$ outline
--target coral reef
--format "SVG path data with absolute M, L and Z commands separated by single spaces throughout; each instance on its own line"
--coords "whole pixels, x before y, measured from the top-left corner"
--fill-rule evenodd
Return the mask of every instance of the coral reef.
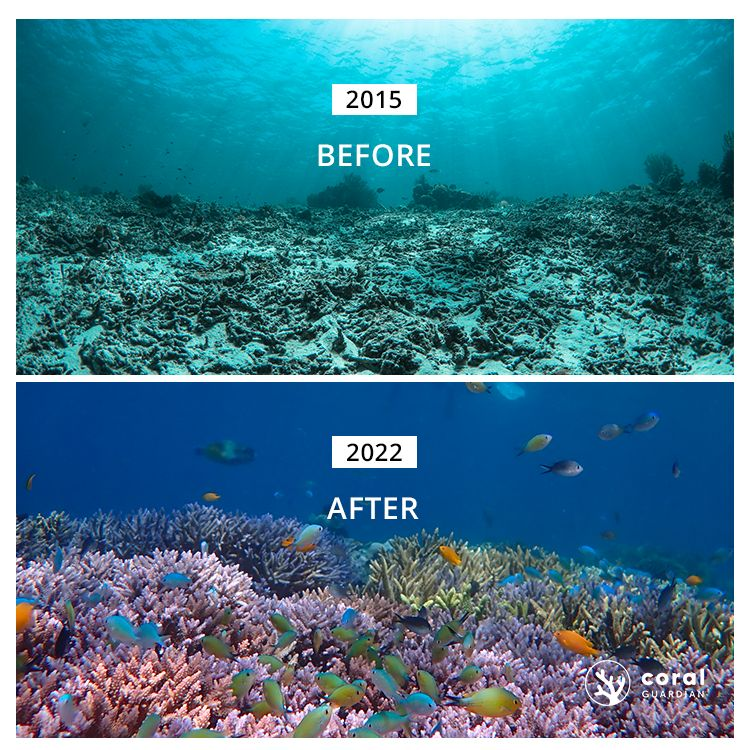
M 664 153 L 654 153 L 647 156 L 645 162 L 645 169 L 653 185 L 661 190 L 669 192 L 675 192 L 679 190 L 683 183 L 684 171 L 676 165 L 671 157 Z
M 39 514 L 16 518 L 16 554 L 22 557 L 33 558 L 53 554 L 57 546 L 64 547 L 70 543 L 78 527 L 78 522 L 63 511 L 53 511 L 47 515 Z
M 347 174 L 339 184 L 326 187 L 323 191 L 309 195 L 306 203 L 312 208 L 348 208 L 369 209 L 378 207 L 377 193 L 368 186 L 364 179 L 355 174 Z
M 57 573 L 49 561 L 17 561 L 17 595 L 39 601 L 33 625 L 17 636 L 17 648 L 37 669 L 17 676 L 17 736 L 134 737 L 147 714 L 160 714 L 156 737 L 176 737 L 194 728 L 211 729 L 230 736 L 265 737 L 288 736 L 306 713 L 325 699 L 314 679 L 319 671 L 331 671 L 348 680 L 365 679 L 365 697 L 350 709 L 336 710 L 324 736 L 345 736 L 351 729 L 362 726 L 374 711 L 392 710 L 393 704 L 372 683 L 372 666 L 363 658 L 344 659 L 346 647 L 331 634 L 347 606 L 357 609 L 356 628 L 372 630 L 375 643 L 402 658 L 413 686 L 416 669 L 428 669 L 435 675 L 441 700 L 430 716 L 411 716 L 408 733 L 425 737 L 436 731 L 443 737 L 731 736 L 733 732 L 733 667 L 730 657 L 709 665 L 707 655 L 688 645 L 664 665 L 675 671 L 709 670 L 708 684 L 701 696 L 654 697 L 634 688 L 622 704 L 605 709 L 588 700 L 584 686 L 591 659 L 563 650 L 547 629 L 509 616 L 466 621 L 475 632 L 476 648 L 470 659 L 482 672 L 478 684 L 464 689 L 454 678 L 469 660 L 460 647 L 452 645 L 438 664 L 431 663 L 430 638 L 407 633 L 401 643 L 395 640 L 393 624 L 395 605 L 376 595 L 352 595 L 341 600 L 329 589 L 280 598 L 257 591 L 250 578 L 235 565 L 224 565 L 215 555 L 181 551 L 158 551 L 124 560 L 110 553 L 71 554 Z M 484 718 L 445 703 L 446 696 L 488 686 L 504 686 L 521 699 L 520 710 L 504 718 Z M 157 624 L 165 644 L 159 649 L 108 642 L 106 618 L 117 613 L 138 625 L 148 620 Z M 261 697 L 261 681 L 271 676 L 281 681 L 287 714 L 256 717 L 247 708 Z M 283 673 L 258 658 L 273 652 L 278 635 L 270 623 L 271 612 L 284 614 L 298 635 L 291 645 L 276 651 L 284 663 Z M 75 626 L 68 652 L 55 656 L 55 645 L 66 620 L 62 603 L 68 597 L 75 606 Z M 241 669 L 255 669 L 259 679 L 244 702 L 231 693 L 231 676 Z M 202 648 L 201 639 L 208 634 L 223 637 L 236 661 L 211 656 Z M 169 589 L 160 584 L 164 575 L 177 570 L 191 579 L 188 588 Z M 109 585 L 109 596 L 92 604 L 87 592 Z M 444 623 L 449 616 L 436 608 L 428 611 L 434 627 Z M 60 712 L 60 698 L 69 694 L 74 715 Z M 634 685 L 641 674 L 636 665 L 624 662 Z M 322 646 L 313 649 L 311 631 L 317 628 L 322 632 Z
M 369 546 L 330 535 L 324 536 L 318 548 L 302 555 L 281 547 L 281 541 L 300 528 L 300 522 L 289 518 L 275 518 L 269 515 L 251 517 L 241 513 L 226 513 L 216 508 L 191 504 L 168 514 L 163 511 L 142 509 L 130 514 L 119 514 L 100 511 L 84 519 L 72 519 L 65 514 L 57 513 L 16 521 L 17 555 L 30 559 L 51 556 L 58 545 L 81 551 L 112 552 L 119 557 L 126 558 L 156 549 L 179 549 L 200 551 L 202 542 L 225 563 L 234 563 L 251 576 L 257 588 L 282 595 L 330 584 L 345 584 L 357 581 L 351 559 L 356 556 L 359 570 L 367 562 Z
M 733 656 L 733 608 L 722 604 L 701 602 L 695 599 L 686 585 L 680 583 L 674 600 L 666 611 L 658 607 L 658 593 L 668 582 L 622 572 L 618 565 L 603 569 L 561 560 L 555 553 L 537 549 L 483 546 L 473 547 L 451 536 L 443 536 L 437 531 L 406 537 L 396 537 L 372 560 L 365 592 L 380 595 L 415 611 L 424 606 L 446 610 L 453 616 L 468 612 L 501 620 L 508 617 L 538 625 L 549 631 L 568 629 L 583 633 L 601 646 L 611 650 L 624 643 L 639 643 L 642 655 L 663 659 L 677 658 L 689 648 L 699 649 L 714 665 Z M 451 566 L 437 554 L 438 545 L 448 545 L 455 549 L 462 561 L 459 567 Z M 559 580 L 549 577 L 552 570 Z
M 457 189 L 455 185 L 446 185 L 441 183 L 430 185 L 423 174 L 417 181 L 412 192 L 412 205 L 433 210 L 463 209 L 472 210 L 487 209 L 493 204 L 490 197 L 471 193 Z
M 23 374 L 168 374 L 191 373 L 303 374 L 380 373 L 556 374 L 561 373 L 620 374 L 731 373 L 733 365 L 733 207 L 719 192 L 688 184 L 676 193 L 636 188 L 578 198 L 549 198 L 473 211 L 397 209 L 368 212 L 339 209 L 240 209 L 184 200 L 174 203 L 168 221 L 117 193 L 83 196 L 48 191 L 28 182 L 17 187 L 17 370 Z

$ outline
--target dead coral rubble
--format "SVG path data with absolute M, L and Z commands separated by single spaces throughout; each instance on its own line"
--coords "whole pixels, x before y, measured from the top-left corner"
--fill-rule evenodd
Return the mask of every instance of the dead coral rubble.
M 49 192 L 30 183 L 17 185 L 17 370 L 24 374 L 168 374 L 193 373 L 300 374 L 383 373 L 562 374 L 571 373 L 620 374 L 731 373 L 733 365 L 733 202 L 712 191 L 690 184 L 673 193 L 638 187 L 581 198 L 560 197 L 474 210 L 427 211 L 416 207 L 372 212 L 342 208 L 305 210 L 265 207 L 249 210 L 176 199 L 161 213 L 117 194 L 79 195 Z

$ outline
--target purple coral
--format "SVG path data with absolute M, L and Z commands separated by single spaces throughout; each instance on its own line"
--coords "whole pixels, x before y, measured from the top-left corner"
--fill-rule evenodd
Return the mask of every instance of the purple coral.
M 41 601 L 33 627 L 17 636 L 17 649 L 36 661 L 42 670 L 22 675 L 17 686 L 17 735 L 22 736 L 134 736 L 146 715 L 155 711 L 163 717 L 156 736 L 177 736 L 191 728 L 213 728 L 231 736 L 287 737 L 305 713 L 324 699 L 314 680 L 317 672 L 330 669 L 346 679 L 364 678 L 368 683 L 367 696 L 351 710 L 336 712 L 325 736 L 344 736 L 376 711 L 391 709 L 393 704 L 371 685 L 371 665 L 359 658 L 345 664 L 344 647 L 330 635 L 347 605 L 359 610 L 358 629 L 373 628 L 380 646 L 392 643 L 395 605 L 379 597 L 352 597 L 342 601 L 327 593 L 297 594 L 281 598 L 255 590 L 252 579 L 236 566 L 223 564 L 214 554 L 157 550 L 154 554 L 119 560 L 113 553 L 71 555 L 57 574 L 49 561 L 17 562 L 17 595 Z M 730 661 L 709 671 L 710 682 L 704 698 L 645 698 L 633 690 L 627 700 L 611 709 L 596 705 L 585 695 L 584 680 L 592 660 L 565 652 L 548 631 L 515 617 L 485 619 L 476 629 L 477 649 L 470 659 L 482 669 L 483 677 L 471 690 L 490 685 L 505 686 L 523 699 L 520 713 L 506 718 L 483 718 L 458 707 L 440 705 L 435 716 L 415 719 L 410 732 L 418 737 L 432 732 L 440 718 L 439 734 L 448 737 L 732 736 L 733 732 L 733 667 Z M 231 675 L 240 669 L 253 668 L 262 676 L 280 676 L 258 661 L 259 654 L 271 653 L 277 636 L 268 620 L 272 611 L 281 611 L 299 634 L 296 644 L 282 657 L 295 667 L 293 681 L 284 690 L 289 713 L 284 719 L 270 715 L 257 720 L 230 692 Z M 414 675 L 418 668 L 432 670 L 444 695 L 459 689 L 452 678 L 468 663 L 459 646 L 452 646 L 444 661 L 431 665 L 429 638 L 409 634 L 402 645 L 393 645 Z M 138 625 L 148 619 L 158 624 L 165 641 L 164 651 L 108 643 L 104 619 L 116 612 Z M 70 597 L 76 605 L 75 631 L 70 651 L 59 659 L 52 656 L 54 644 L 65 620 L 61 602 Z M 207 655 L 199 646 L 202 635 L 222 632 L 239 660 L 236 664 Z M 707 666 L 707 656 L 688 648 L 670 668 L 693 671 Z M 66 693 L 71 695 L 79 712 L 72 729 L 61 723 L 57 700 Z M 165 589 L 159 582 L 170 571 L 181 571 L 193 581 L 187 589 Z M 99 589 L 108 582 L 111 593 L 101 601 L 88 605 L 88 593 Z M 324 632 L 321 652 L 313 652 L 309 634 L 314 627 Z M 449 616 L 434 610 L 429 614 L 435 625 L 444 622 Z M 639 670 L 629 668 L 635 684 Z M 257 685 L 249 699 L 259 699 Z M 221 619 L 229 606 L 232 618 Z

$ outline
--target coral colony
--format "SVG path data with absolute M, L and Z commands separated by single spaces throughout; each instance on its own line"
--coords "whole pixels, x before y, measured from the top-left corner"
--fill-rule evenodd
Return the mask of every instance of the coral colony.
M 733 606 L 718 590 L 702 588 L 693 576 L 667 581 L 599 559 L 582 565 L 538 548 L 473 546 L 437 532 L 392 538 L 384 544 L 365 544 L 336 536 L 330 529 L 269 516 L 257 518 L 191 505 L 170 514 L 149 509 L 125 516 L 101 513 L 79 520 L 60 513 L 17 520 L 17 732 L 18 736 L 131 737 L 227 736 L 248 737 L 324 736 L 563 737 L 646 737 L 731 736 L 733 732 Z

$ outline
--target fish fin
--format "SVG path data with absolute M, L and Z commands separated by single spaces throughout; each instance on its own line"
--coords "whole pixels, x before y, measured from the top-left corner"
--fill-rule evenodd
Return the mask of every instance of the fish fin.
M 422 605 L 418 612 L 418 616 L 427 619 L 427 610 L 425 605 Z

